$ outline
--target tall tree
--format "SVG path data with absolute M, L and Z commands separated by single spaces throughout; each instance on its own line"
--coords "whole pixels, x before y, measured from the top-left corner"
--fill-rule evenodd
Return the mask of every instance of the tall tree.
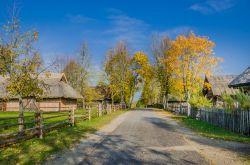
M 159 83 L 160 83 L 160 87 L 162 99 L 163 101 L 164 109 L 168 108 L 168 106 L 169 94 L 174 91 L 173 90 L 174 83 L 175 69 L 177 61 L 177 55 L 169 52 L 170 49 L 173 43 L 173 41 L 168 37 L 163 37 L 155 36 L 153 40 L 152 47 L 153 54 L 155 58 L 155 62 L 156 78 L 157 78 Z
M 80 49 L 76 57 L 71 59 L 67 61 L 66 65 L 64 67 L 63 71 L 68 79 L 69 83 L 78 91 L 84 96 L 84 93 L 87 92 L 91 91 L 91 89 L 86 89 L 89 88 L 88 82 L 89 80 L 89 73 L 90 59 L 90 55 L 88 47 L 85 41 L 83 43 L 80 47 Z
M 216 57 L 213 55 L 213 49 L 215 44 L 206 37 L 197 37 L 194 33 L 190 33 L 187 37 L 182 35 L 178 36 L 168 52 L 168 53 L 178 57 L 178 67 L 176 67 L 177 78 L 179 82 L 181 88 L 186 100 L 189 101 L 190 97 L 193 92 L 199 92 L 202 86 L 205 74 L 209 76 L 213 71 L 216 66 L 221 59 Z
M 136 64 L 137 66 L 135 70 L 140 76 L 143 80 L 143 85 L 142 96 L 141 96 L 143 101 L 145 105 L 148 105 L 151 101 L 153 92 L 151 86 L 151 85 L 153 82 L 153 69 L 149 62 L 147 55 L 142 52 L 136 52 L 134 55 L 133 60 Z
M 131 74 L 130 65 L 131 67 L 131 58 L 129 57 L 128 50 L 127 46 L 125 42 L 119 42 L 114 50 L 109 50 L 106 59 L 104 66 L 107 76 L 112 95 L 112 97 L 116 96 L 120 94 L 120 101 L 122 104 L 127 103 L 129 98 L 127 93 L 128 89 L 129 77 Z M 114 99 L 113 97 L 112 100 Z
M 89 90 L 91 89 L 86 89 L 90 86 L 88 84 L 89 80 L 89 76 L 90 70 L 89 72 L 90 64 L 90 53 L 89 48 L 86 42 L 83 42 L 81 45 L 79 53 L 77 59 L 82 69 L 80 69 L 80 73 L 79 78 L 78 76 L 80 82 L 79 82 L 81 87 L 80 90 L 81 94 L 84 94 L 85 90 L 91 91 Z
M 70 83 L 70 85 L 78 91 L 80 92 L 82 89 L 81 78 L 80 76 L 83 69 L 81 66 L 76 60 L 72 59 L 70 60 L 66 63 L 66 66 L 65 66 L 63 71 L 67 78 L 69 83 Z
M 0 74 L 6 78 L 7 82 L 6 86 L 7 92 L 10 96 L 17 96 L 19 99 L 19 116 L 23 117 L 24 106 L 23 105 L 23 98 L 32 97 L 39 97 L 42 95 L 43 91 L 41 86 L 42 84 L 38 78 L 39 74 L 44 70 L 40 68 L 41 66 L 41 60 L 40 56 L 36 50 L 33 45 L 37 41 L 38 37 L 38 32 L 34 31 L 22 32 L 20 27 L 20 23 L 17 14 L 16 16 L 16 11 L 12 11 L 13 15 L 12 15 L 10 20 L 7 25 L 3 27 L 0 38 Z M 19 126 L 23 128 L 23 125 Z

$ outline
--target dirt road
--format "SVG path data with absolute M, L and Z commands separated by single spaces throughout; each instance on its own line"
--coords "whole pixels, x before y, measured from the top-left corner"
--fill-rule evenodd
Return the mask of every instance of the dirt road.
M 95 135 L 91 135 L 88 139 L 82 140 L 80 144 L 71 149 L 53 157 L 44 164 L 56 164 L 60 165 L 67 164 L 105 164 L 109 165 L 128 164 L 130 165 L 135 164 L 150 164 L 154 165 L 163 164 L 174 164 L 178 165 L 197 164 L 201 165 L 212 164 L 242 164 L 242 162 L 237 156 L 233 155 L 234 157 L 230 159 L 230 151 L 228 155 L 228 150 L 224 148 L 216 148 L 208 139 L 197 136 L 193 134 L 188 130 L 181 127 L 173 120 L 168 117 L 157 112 L 140 110 L 136 110 L 125 113 L 114 120 L 108 125 L 99 131 Z M 222 152 L 227 153 L 224 158 L 219 155 L 219 158 L 216 158 L 216 153 L 213 152 Z M 212 144 L 203 144 L 206 142 L 210 142 Z

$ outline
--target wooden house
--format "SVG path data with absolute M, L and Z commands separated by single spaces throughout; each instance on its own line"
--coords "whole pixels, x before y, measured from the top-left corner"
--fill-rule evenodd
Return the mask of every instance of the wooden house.
M 96 102 L 107 103 L 111 103 L 111 98 L 109 89 L 105 86 L 93 86 L 92 88 L 94 89 L 97 94 L 97 97 L 93 100 Z
M 241 88 L 243 89 L 246 94 L 247 92 L 249 96 L 250 94 L 250 67 L 248 67 L 244 72 L 235 78 L 229 83 L 229 87 L 232 88 L 237 88 L 235 89 L 239 88 L 237 89 Z
M 228 84 L 235 78 L 237 77 L 233 75 L 222 75 L 220 76 L 211 76 L 209 77 L 205 76 L 203 91 L 203 93 L 208 99 L 212 99 L 214 105 L 219 105 L 222 103 L 221 98 L 221 96 L 222 94 L 235 95 L 237 91 L 237 89 L 229 88 Z
M 59 111 L 68 110 L 71 108 L 76 108 L 77 106 L 77 100 L 79 99 L 83 99 L 83 97 L 74 89 L 69 85 L 67 79 L 64 74 L 65 73 L 45 73 L 47 74 L 42 74 L 38 77 L 45 85 L 41 99 L 37 100 L 31 97 L 29 98 L 24 98 L 23 100 L 25 109 L 28 110 L 40 109 L 44 111 Z M 6 92 L 5 85 L 7 80 L 1 76 L 0 81 L 0 100 L 1 98 L 0 106 L 0 110 L 5 111 L 17 111 L 19 110 L 19 106 L 18 99 L 16 96 L 8 96 L 8 93 Z

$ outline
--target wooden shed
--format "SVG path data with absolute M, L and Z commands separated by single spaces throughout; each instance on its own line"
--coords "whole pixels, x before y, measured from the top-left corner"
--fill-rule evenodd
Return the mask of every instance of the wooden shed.
M 248 67 L 244 72 L 235 78 L 230 82 L 229 87 L 236 88 L 241 88 L 247 93 L 250 95 L 250 67 Z
M 214 105 L 216 105 L 220 104 L 221 100 L 221 96 L 222 94 L 235 95 L 237 91 L 237 89 L 229 88 L 229 83 L 237 76 L 233 75 L 222 75 L 218 76 L 211 76 L 209 77 L 205 76 L 203 91 L 203 94 L 213 101 Z
M 41 99 L 37 101 L 33 98 L 24 98 L 24 105 L 26 110 L 30 110 L 31 111 L 37 108 L 38 108 L 44 111 L 60 111 L 67 110 L 70 108 L 77 108 L 77 100 L 79 99 L 83 99 L 83 97 L 74 89 L 69 85 L 66 78 L 64 73 L 47 73 L 45 74 L 41 74 L 38 78 L 43 81 L 43 82 L 46 86 L 43 90 L 43 95 Z M 0 106 L 0 110 L 5 111 L 18 111 L 19 107 L 18 98 L 14 96 L 10 97 L 8 97 L 6 90 L 4 85 L 6 80 L 2 76 L 0 79 L 0 97 L 1 101 Z

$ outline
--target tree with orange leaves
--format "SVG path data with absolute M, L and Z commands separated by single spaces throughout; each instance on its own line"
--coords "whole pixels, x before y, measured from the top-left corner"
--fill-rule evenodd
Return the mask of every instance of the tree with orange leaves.
M 218 63 L 221 59 L 214 56 L 213 47 L 214 49 L 215 44 L 206 37 L 201 37 L 197 36 L 196 37 L 194 33 L 190 33 L 187 37 L 182 35 L 178 36 L 168 52 L 174 56 L 178 56 L 178 62 L 176 63 L 177 67 L 175 67 L 176 79 L 179 83 L 176 83 L 178 89 L 184 94 L 184 98 L 189 101 L 191 94 L 200 91 L 203 84 L 205 73 L 208 77 L 211 74 Z
M 135 72 L 136 72 L 139 74 L 143 81 L 143 88 L 141 98 L 143 101 L 145 105 L 147 105 L 149 104 L 152 97 L 153 92 L 152 91 L 150 87 L 150 85 L 154 76 L 153 75 L 153 69 L 150 63 L 149 62 L 147 55 L 142 52 L 136 52 L 133 57 L 133 62 L 135 63 L 136 67 Z

